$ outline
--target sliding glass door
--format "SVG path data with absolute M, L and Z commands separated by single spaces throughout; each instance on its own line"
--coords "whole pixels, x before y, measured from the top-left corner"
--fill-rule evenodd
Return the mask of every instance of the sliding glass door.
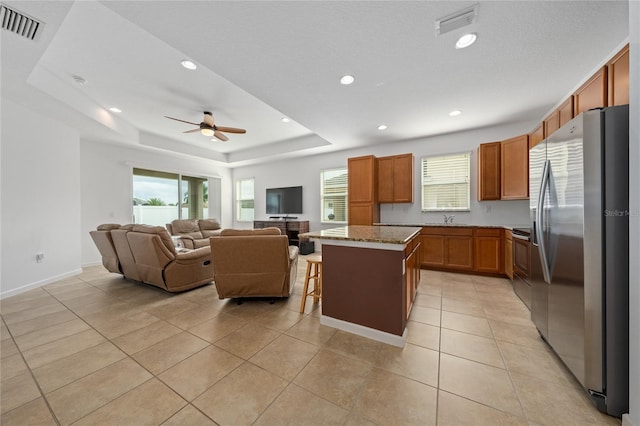
M 175 219 L 200 219 L 209 217 L 209 182 L 207 178 L 189 176 L 166 172 L 135 168 L 133 168 L 133 217 L 134 223 L 138 223 L 163 226 Z M 219 207 L 213 209 L 219 212 Z

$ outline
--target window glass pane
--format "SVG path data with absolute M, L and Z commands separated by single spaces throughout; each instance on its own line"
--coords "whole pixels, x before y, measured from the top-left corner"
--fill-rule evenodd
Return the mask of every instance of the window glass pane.
M 182 214 L 181 219 L 199 219 L 208 218 L 208 180 L 203 178 L 186 176 L 181 177 Z
M 178 174 L 133 168 L 133 221 L 136 223 L 163 226 L 175 219 L 179 219 L 179 197 L 178 178 Z
M 470 207 L 470 153 L 463 153 L 443 156 L 422 158 L 422 211 L 468 211 Z
M 347 215 L 348 175 L 347 168 L 323 170 L 321 173 L 321 222 L 347 222 Z
M 236 217 L 238 221 L 253 221 L 254 217 L 254 179 L 245 179 L 237 181 L 236 194 L 237 213 Z

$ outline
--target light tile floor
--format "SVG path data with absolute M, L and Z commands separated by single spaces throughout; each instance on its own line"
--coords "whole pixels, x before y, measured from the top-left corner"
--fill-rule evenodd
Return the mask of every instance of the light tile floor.
M 306 263 L 301 255 L 294 296 L 269 305 L 268 301 L 247 301 L 238 306 L 233 300 L 218 300 L 214 284 L 180 294 L 170 294 L 108 273 L 101 267 L 88 267 L 82 274 L 1 301 L 1 425 L 161 425 L 259 424 L 263 425 L 619 425 L 619 420 L 597 413 L 573 377 L 539 337 L 529 318 L 529 312 L 513 292 L 509 280 L 422 270 L 418 294 L 408 326 L 408 342 L 403 350 L 327 327 L 319 324 L 319 310 L 309 297 L 305 314 L 298 313 Z

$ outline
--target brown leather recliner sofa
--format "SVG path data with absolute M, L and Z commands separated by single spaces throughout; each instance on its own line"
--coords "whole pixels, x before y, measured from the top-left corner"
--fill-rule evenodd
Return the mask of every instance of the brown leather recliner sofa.
M 165 225 L 167 229 L 172 236 L 177 236 L 181 238 L 185 248 L 194 249 L 202 247 L 209 247 L 209 238 L 215 236 L 219 236 L 222 231 L 220 224 L 217 219 L 177 219 Z
M 282 235 L 277 227 L 251 230 L 224 229 L 220 234 L 220 238 L 210 238 L 210 242 L 214 271 L 214 279 L 218 294 L 220 299 L 229 298 L 256 297 L 288 297 L 292 293 L 296 279 L 298 256 L 298 247 L 289 245 L 287 235 Z
M 115 249 L 110 230 L 121 228 L 119 224 L 103 224 L 98 226 L 96 230 L 90 231 L 90 235 L 97 247 L 102 257 L 102 265 L 109 271 L 115 273 L 122 273 L 120 262 Z
M 164 227 L 136 224 L 128 224 L 109 230 L 114 249 L 118 259 L 121 273 L 127 278 L 156 286 L 171 292 L 183 291 L 206 284 L 213 280 L 213 268 L 211 257 L 210 247 L 204 247 L 177 253 L 170 235 Z M 105 260 L 103 254 L 103 265 Z

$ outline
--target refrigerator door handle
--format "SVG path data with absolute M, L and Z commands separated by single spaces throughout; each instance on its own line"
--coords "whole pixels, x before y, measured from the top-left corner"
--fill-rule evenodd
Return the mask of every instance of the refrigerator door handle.
M 536 214 L 536 218 L 537 226 L 535 227 L 536 237 L 538 241 L 538 250 L 540 254 L 542 267 L 543 277 L 548 284 L 551 284 L 551 277 L 545 244 L 544 235 L 545 224 L 544 221 L 544 202 L 549 183 L 550 169 L 550 161 L 546 160 L 544 164 L 541 183 L 538 198 L 538 202 Z

